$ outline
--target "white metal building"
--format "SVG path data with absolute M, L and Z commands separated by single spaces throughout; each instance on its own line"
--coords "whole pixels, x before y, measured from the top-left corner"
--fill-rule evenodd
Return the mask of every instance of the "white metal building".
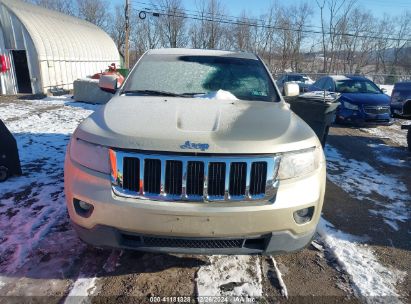
M 88 76 L 106 69 L 112 63 L 120 64 L 120 57 L 114 41 L 100 28 L 86 21 L 37 6 L 18 0 L 0 0 L 0 72 L 0 78 L 1 94 L 32 93 L 46 93 L 50 90 L 58 88 L 72 89 L 74 80 Z M 1 69 L 1 63 L 6 64 L 7 69 Z

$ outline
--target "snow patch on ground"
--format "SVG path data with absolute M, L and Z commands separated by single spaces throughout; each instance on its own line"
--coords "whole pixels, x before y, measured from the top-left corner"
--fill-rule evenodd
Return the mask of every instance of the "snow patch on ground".
M 406 273 L 401 271 L 389 268 L 384 266 L 379 263 L 377 257 L 373 254 L 372 250 L 365 245 L 359 244 L 356 237 L 335 229 L 332 224 L 321 218 L 317 230 L 323 239 L 327 246 L 333 253 L 339 263 L 350 276 L 354 285 L 353 287 L 357 296 L 367 302 L 378 303 L 393 303 L 400 302 L 399 295 L 396 290 L 396 285 L 405 278 Z
M 76 280 L 65 301 L 64 304 L 75 304 L 79 303 L 83 304 L 87 303 L 91 303 L 91 299 L 90 296 L 92 296 L 96 291 L 96 285 L 97 279 L 98 278 L 95 277 L 91 278 L 79 278 Z
M 373 128 L 365 128 L 359 129 L 362 131 L 373 135 L 376 137 L 383 139 L 387 139 L 400 146 L 407 147 L 407 130 L 402 130 L 400 124 L 394 123 L 393 125 L 389 126 L 380 126 Z
M 400 154 L 397 147 L 392 147 L 388 145 L 384 144 L 367 144 L 369 145 L 366 145 L 374 149 L 372 151 L 377 160 L 387 165 L 401 167 L 411 167 L 411 165 L 408 159 L 409 157 L 408 151 L 404 151 L 404 155 Z
M 272 256 L 271 258 L 276 274 L 276 276 L 278 280 L 281 290 L 281 295 L 287 299 L 288 299 L 288 291 L 286 286 L 282 278 L 282 273 L 281 273 L 276 261 Z
M 262 297 L 262 278 L 260 264 L 260 257 L 256 256 L 245 256 L 241 255 L 219 256 L 215 256 L 209 256 L 210 264 L 206 266 L 202 266 L 198 271 L 196 280 L 198 296 L 226 296 L 230 298 L 235 297 L 241 297 L 245 298 L 250 297 Z
M 15 273 L 26 261 L 43 240 L 48 238 L 54 228 L 64 222 L 68 225 L 66 210 L 64 199 L 63 171 L 66 146 L 72 133 L 79 123 L 93 112 L 97 107 L 88 105 L 84 108 L 79 102 L 74 106 L 67 104 L 69 98 L 65 96 L 27 101 L 19 103 L 14 113 L 14 106 L 0 107 L 0 118 L 6 113 L 9 120 L 5 123 L 17 140 L 23 173 L 22 177 L 13 177 L 0 184 L 0 273 L 7 274 Z M 49 107 L 54 104 L 59 107 Z
M 366 199 L 376 204 L 379 209 L 369 210 L 374 214 L 379 215 L 383 217 L 385 222 L 395 230 L 399 230 L 398 222 L 407 222 L 410 218 L 409 202 L 411 201 L 411 197 L 405 184 L 404 184 L 393 176 L 383 174 L 378 171 L 367 163 L 358 161 L 353 159 L 348 159 L 343 156 L 334 148 L 327 144 L 325 150 L 327 162 L 327 176 L 330 180 L 352 196 L 360 200 Z

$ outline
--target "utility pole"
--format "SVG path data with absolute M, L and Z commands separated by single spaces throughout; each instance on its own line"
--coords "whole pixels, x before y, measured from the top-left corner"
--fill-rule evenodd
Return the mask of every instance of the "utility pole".
M 128 69 L 129 69 L 129 33 L 130 29 L 129 22 L 129 18 L 130 4 L 129 0 L 124 0 L 126 1 L 125 6 L 125 53 L 124 51 L 125 59 L 125 68 Z

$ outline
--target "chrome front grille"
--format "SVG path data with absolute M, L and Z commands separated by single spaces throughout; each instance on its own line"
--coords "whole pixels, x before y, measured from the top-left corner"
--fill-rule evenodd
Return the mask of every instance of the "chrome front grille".
M 367 114 L 377 115 L 380 114 L 390 114 L 390 106 L 364 106 L 364 112 Z
M 274 198 L 278 187 L 277 174 L 280 160 L 279 156 L 209 156 L 194 156 L 138 153 L 110 150 L 111 173 L 113 190 L 116 195 L 133 198 L 170 201 L 232 201 L 239 200 L 243 201 L 270 200 Z

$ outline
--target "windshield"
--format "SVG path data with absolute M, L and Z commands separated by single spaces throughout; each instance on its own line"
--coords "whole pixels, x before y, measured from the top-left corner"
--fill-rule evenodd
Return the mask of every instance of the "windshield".
M 271 80 L 267 72 L 262 63 L 258 60 L 239 58 L 215 56 L 192 56 L 170 55 L 146 55 L 140 61 L 125 84 L 122 93 L 128 93 L 151 95 L 159 95 L 196 97 L 221 90 L 227 91 L 234 95 L 237 99 L 263 101 L 280 101 Z
M 367 80 L 356 80 L 349 79 L 345 80 L 337 80 L 336 83 L 336 92 L 345 93 L 369 93 L 380 94 L 381 92 L 377 86 L 372 82 Z

